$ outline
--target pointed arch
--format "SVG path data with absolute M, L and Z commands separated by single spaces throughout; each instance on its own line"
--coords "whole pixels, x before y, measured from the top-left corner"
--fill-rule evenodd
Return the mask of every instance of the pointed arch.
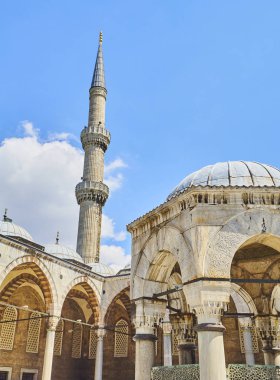
M 33 270 L 38 280 L 32 279 L 35 281 L 37 281 L 41 288 L 45 298 L 47 312 L 53 314 L 56 312 L 58 304 L 58 299 L 57 290 L 53 278 L 45 264 L 41 260 L 36 257 L 30 255 L 26 255 L 16 259 L 9 264 L 0 274 L 0 284 L 2 284 L 7 276 L 14 270 L 24 268 L 28 263 L 28 267 Z

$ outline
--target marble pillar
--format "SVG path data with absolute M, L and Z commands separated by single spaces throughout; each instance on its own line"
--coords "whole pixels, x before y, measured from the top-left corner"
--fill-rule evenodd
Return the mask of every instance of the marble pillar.
M 150 380 L 151 376 L 151 370 L 154 364 L 155 352 L 155 342 L 157 338 L 154 333 L 155 326 L 158 326 L 164 317 L 166 312 L 166 300 L 158 301 L 142 299 L 136 302 L 136 312 L 134 320 L 134 323 L 136 334 L 133 338 L 136 344 L 135 349 L 135 380 Z
M 197 331 L 198 337 L 199 362 L 200 366 L 200 380 L 226 380 L 226 369 L 224 345 L 224 340 L 223 336 L 225 329 L 221 322 L 221 318 L 223 311 L 227 309 L 227 305 L 230 298 L 230 283 L 215 281 L 217 282 L 200 281 L 195 283 L 184 286 L 184 292 L 188 301 L 191 310 L 195 312 L 197 319 L 197 325 L 193 328 Z
M 197 348 L 195 344 L 185 341 L 179 341 L 178 345 L 179 357 L 179 365 L 190 364 L 194 364 L 194 352 L 196 349 Z
M 240 327 L 239 325 L 240 331 L 240 332 L 243 336 L 244 351 L 246 363 L 248 365 L 254 365 L 255 363 L 254 351 L 253 344 L 253 328 L 252 322 L 250 318 L 240 318 L 239 321 Z
M 170 322 L 169 316 L 169 312 L 167 312 L 164 319 L 162 323 L 163 337 L 163 341 L 164 361 L 164 366 L 172 366 L 172 326 Z
M 103 344 L 103 340 L 106 333 L 104 326 L 99 326 L 98 330 L 97 331 L 97 349 L 96 353 L 95 370 L 95 374 L 94 379 L 97 380 L 102 380 L 103 362 L 103 348 L 104 350 Z
M 276 366 L 280 366 L 280 346 L 275 347 L 273 348 L 274 356 L 274 363 L 272 363 Z
M 42 374 L 42 380 L 51 380 L 52 368 L 53 359 L 54 345 L 55 335 L 56 329 L 59 319 L 55 317 L 50 317 L 48 321 L 47 332 L 46 337 L 45 350 L 43 367 Z
M 154 333 L 154 328 L 146 326 L 140 329 L 136 329 L 136 334 L 133 339 L 136 343 L 135 362 L 135 380 L 150 380 L 151 374 L 151 370 L 154 364 L 155 350 L 155 342 L 157 339 Z

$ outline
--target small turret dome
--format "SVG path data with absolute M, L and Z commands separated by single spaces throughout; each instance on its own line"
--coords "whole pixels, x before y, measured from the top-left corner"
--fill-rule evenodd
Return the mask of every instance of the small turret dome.
M 221 162 L 211 165 L 209 165 L 185 177 L 174 189 L 168 196 L 167 201 L 189 188 L 201 186 L 202 187 L 280 187 L 280 170 L 272 166 L 256 162 L 242 161 L 231 161 L 229 162 Z
M 119 270 L 118 274 L 128 274 L 126 275 L 130 274 L 131 270 L 131 263 L 127 263 L 129 264 L 125 265 L 125 267 L 120 270 Z
M 60 244 L 56 243 L 57 244 L 49 244 L 45 245 L 45 252 L 53 255 L 61 259 L 68 260 L 74 260 L 79 262 L 83 262 L 83 260 L 81 256 L 74 250 L 70 248 Z
M 96 262 L 92 263 L 86 264 L 91 267 L 92 271 L 103 276 L 111 276 L 115 275 L 115 273 L 114 269 L 113 269 L 107 265 L 102 263 L 94 263 Z
M 0 234 L 7 236 L 16 237 L 17 237 L 33 242 L 33 239 L 31 235 L 22 227 L 14 223 L 13 223 L 12 219 L 8 218 L 7 215 L 7 208 L 4 215 L 3 220 L 4 221 L 0 221 Z

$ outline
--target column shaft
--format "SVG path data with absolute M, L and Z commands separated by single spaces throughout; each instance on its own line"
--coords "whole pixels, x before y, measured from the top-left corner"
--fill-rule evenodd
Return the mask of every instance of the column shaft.
M 200 372 L 200 380 L 226 380 L 226 369 L 224 348 L 223 333 L 225 329 L 222 325 L 214 325 L 208 324 L 208 326 L 197 325 L 199 354 Z
M 172 366 L 172 343 L 171 334 L 163 334 L 164 353 L 164 366 Z
M 252 333 L 250 328 L 245 328 L 243 332 L 244 341 L 244 345 L 246 364 L 249 365 L 254 365 L 255 363 L 254 353 L 253 346 L 252 337 Z
M 95 375 L 94 379 L 97 380 L 102 380 L 103 362 L 103 336 L 98 336 L 97 347 L 96 355 L 95 370 Z
M 45 350 L 43 368 L 42 376 L 42 380 L 51 380 L 52 367 L 53 359 L 54 344 L 55 334 L 55 330 L 53 329 L 49 329 L 47 330 L 46 341 Z
M 154 341 L 155 343 L 156 338 L 153 333 L 153 329 L 152 328 L 150 334 L 136 334 L 134 338 L 136 343 L 135 364 L 135 380 L 150 380 L 151 376 L 151 370 L 154 364 L 155 352 L 155 346 Z

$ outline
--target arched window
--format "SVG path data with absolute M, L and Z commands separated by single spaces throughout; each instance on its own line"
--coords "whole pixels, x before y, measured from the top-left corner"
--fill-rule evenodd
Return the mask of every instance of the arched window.
M 39 348 L 40 330 L 41 326 L 41 322 L 40 313 L 34 312 L 33 311 L 30 315 L 29 325 L 28 330 L 27 341 L 26 348 L 26 352 L 31 353 L 38 353 Z
M 12 350 L 13 348 L 15 332 L 16 329 L 17 311 L 15 307 L 10 306 L 5 308 L 3 315 L 2 321 L 13 321 L 15 322 L 1 323 L 0 326 L 0 349 L 7 350 Z
M 75 323 L 74 325 L 72 339 L 72 358 L 81 358 L 82 339 L 82 325 L 78 323 Z
M 54 347 L 54 355 L 56 356 L 60 356 L 62 351 L 63 334 L 64 330 L 64 321 L 61 319 L 60 319 L 57 325 L 55 334 Z
M 89 342 L 89 354 L 88 358 L 91 359 L 96 358 L 97 344 L 97 337 L 96 330 L 92 329 L 90 329 Z
M 127 357 L 128 355 L 128 324 L 123 318 L 116 323 L 115 328 L 115 336 L 114 353 L 114 357 Z

